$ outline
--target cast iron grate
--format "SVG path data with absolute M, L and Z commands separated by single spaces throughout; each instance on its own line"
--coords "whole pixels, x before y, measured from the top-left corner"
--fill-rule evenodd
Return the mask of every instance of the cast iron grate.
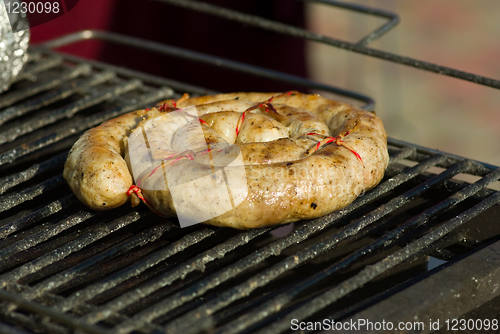
M 272 228 L 238 231 L 200 225 L 180 230 L 175 223 L 155 216 L 142 206 L 137 210 L 125 207 L 104 214 L 84 208 L 70 192 L 61 175 L 67 151 L 83 131 L 117 115 L 153 104 L 162 99 L 178 97 L 182 92 L 205 93 L 205 89 L 96 62 L 88 61 L 42 49 L 33 49 L 24 73 L 9 91 L 0 96 L 0 273 L 0 332 L 16 333 L 35 332 L 66 333 L 81 331 L 92 333 L 168 333 L 212 331 L 216 333 L 274 333 L 290 331 L 290 320 L 347 319 L 432 277 L 427 269 L 428 255 L 448 261 L 446 270 L 460 264 L 467 255 L 497 245 L 499 232 L 491 223 L 498 215 L 499 192 L 487 187 L 500 178 L 500 170 L 496 167 L 389 138 L 391 161 L 383 182 L 344 209 L 316 220 L 297 223 L 293 232 L 279 239 L 268 233 Z M 359 99 L 368 108 L 372 102 L 369 97 L 317 84 L 271 71 L 109 33 L 83 32 L 45 45 L 52 47 L 87 38 L 99 38 L 136 47 L 183 56 L 264 76 L 330 91 Z M 485 296 L 473 301 L 471 308 L 484 303 L 496 295 L 486 288 Z M 460 175 L 474 175 L 478 181 L 469 184 L 456 178 Z M 388 29 L 383 27 L 373 36 L 367 36 L 360 46 Z M 454 303 L 458 299 L 444 296 L 444 302 Z M 491 264 L 487 275 L 497 275 Z

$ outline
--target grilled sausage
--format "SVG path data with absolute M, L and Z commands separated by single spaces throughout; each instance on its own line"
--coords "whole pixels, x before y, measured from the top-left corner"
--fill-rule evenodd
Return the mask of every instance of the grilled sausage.
M 285 223 L 322 216 L 348 205 L 362 192 L 372 188 L 381 181 L 388 163 L 387 136 L 381 121 L 375 114 L 319 96 L 292 92 L 287 94 L 267 93 L 234 93 L 181 99 L 177 101 L 165 101 L 151 111 L 137 111 L 109 121 L 85 133 L 72 148 L 65 166 L 64 176 L 75 193 L 82 202 L 94 209 L 106 209 L 118 206 L 127 201 L 127 192 L 134 182 L 149 207 L 163 215 L 194 215 L 194 220 L 207 217 L 203 223 L 245 229 Z M 194 105 L 202 123 L 197 127 L 198 119 L 177 120 L 167 111 L 176 108 L 185 109 Z M 147 145 L 127 144 L 127 138 L 140 138 L 147 128 L 159 133 Z M 192 145 L 183 146 L 176 143 L 202 143 L 204 139 L 211 149 L 188 150 Z M 224 178 L 201 182 L 218 171 L 224 171 Z M 170 130 L 160 131 L 152 124 L 165 121 Z M 224 194 L 214 193 L 215 188 L 227 189 L 231 198 L 225 198 Z M 187 210 L 180 212 L 180 201 Z M 217 211 L 221 206 L 230 208 L 225 211 Z M 195 128 L 200 128 L 204 131 L 196 133 Z M 179 184 L 184 191 L 176 191 Z M 141 172 L 131 173 L 135 168 Z M 220 183 L 225 180 L 226 188 Z

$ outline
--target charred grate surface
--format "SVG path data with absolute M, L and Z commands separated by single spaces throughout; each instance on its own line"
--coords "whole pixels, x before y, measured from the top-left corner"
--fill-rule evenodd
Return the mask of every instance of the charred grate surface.
M 217 333 L 235 333 L 249 331 L 272 333 L 290 330 L 290 319 L 307 320 L 326 314 L 348 314 L 347 310 L 363 305 L 391 286 L 404 286 L 407 280 L 426 276 L 426 258 L 431 255 L 451 262 L 498 239 L 498 234 L 490 232 L 467 239 L 467 226 L 474 223 L 473 217 L 484 213 L 498 202 L 498 193 L 487 186 L 500 178 L 500 171 L 494 167 L 391 139 L 389 145 L 391 163 L 382 184 L 362 196 L 347 208 L 313 221 L 297 223 L 293 233 L 278 239 L 268 233 L 272 228 L 240 231 L 200 226 L 180 230 L 174 222 L 156 217 L 143 207 L 138 210 L 123 208 L 104 213 L 90 211 L 78 202 L 60 175 L 68 149 L 83 131 L 107 119 L 177 94 L 172 89 L 146 84 L 134 77 L 128 78 L 108 68 L 101 68 L 49 54 L 36 54 L 26 71 L 43 69 L 34 80 L 22 79 L 3 98 L 9 106 L 0 110 L 4 140 L 0 146 L 0 167 L 3 175 L 0 190 L 0 246 L 1 320 L 9 330 L 9 324 L 33 331 L 68 333 L 79 329 L 89 333 L 178 332 L 195 332 L 214 327 Z M 66 74 L 73 77 L 49 86 L 44 79 Z M 471 184 L 456 179 L 461 175 L 474 175 L 478 180 Z M 373 290 L 373 283 L 380 275 L 390 282 Z M 428 247 L 441 240 L 439 247 Z
M 133 209 L 125 207 L 109 212 L 94 212 L 83 206 L 69 190 L 61 174 L 68 150 L 83 131 L 113 117 L 183 93 L 202 93 L 208 90 L 109 65 L 61 55 L 49 50 L 31 51 L 29 64 L 9 91 L 0 96 L 0 333 L 42 333 L 197 333 L 205 331 L 217 333 L 277 333 L 290 331 L 291 318 L 300 321 L 344 320 L 398 294 L 402 289 L 421 285 L 436 272 L 440 274 L 497 243 L 500 238 L 500 231 L 493 220 L 500 214 L 498 190 L 500 170 L 496 167 L 389 138 L 390 165 L 381 184 L 361 196 L 347 208 L 311 221 L 297 223 L 290 234 L 278 239 L 269 233 L 273 228 L 237 231 L 200 225 L 184 229 L 178 228 L 175 222 L 152 215 L 144 206 Z M 184 54 L 195 61 L 216 62 L 209 57 L 117 35 L 86 32 L 56 43 L 51 46 L 93 37 L 159 52 Z M 225 60 L 217 60 L 224 66 L 266 77 L 307 85 L 312 83 L 271 71 Z M 391 20 L 357 43 L 355 48 L 363 48 L 397 23 L 397 16 L 380 11 L 376 13 Z M 373 101 L 369 97 L 326 87 L 331 91 L 364 101 L 368 108 Z M 448 268 L 427 269 L 429 256 L 446 261 Z M 474 301 L 477 307 L 498 294 L 496 290 Z M 371 11 L 354 5 L 353 10 Z
M 323 310 L 334 311 L 342 299 L 342 308 L 346 309 L 385 290 L 384 286 L 377 291 L 363 287 L 382 274 L 387 276 L 392 285 L 403 284 L 409 277 L 426 275 L 424 263 L 427 256 L 437 254 L 429 245 L 447 235 L 447 243 L 441 246 L 450 261 L 498 239 L 497 235 L 482 236 L 483 240 L 467 240 L 456 230 L 499 202 L 498 192 L 488 189 L 487 185 L 499 179 L 500 171 L 472 161 L 418 149 L 414 146 L 390 140 L 391 165 L 382 184 L 365 194 L 347 208 L 313 221 L 298 223 L 294 231 L 283 238 L 275 238 L 268 234 L 269 228 L 242 232 L 201 226 L 180 230 L 173 222 L 163 221 L 142 208 L 138 211 L 126 208 L 103 214 L 89 211 L 76 201 L 60 181 L 50 190 L 63 195 L 41 200 L 32 195 L 15 200 L 4 211 L 10 215 L 1 223 L 0 270 L 2 321 L 31 330 L 46 332 L 68 333 L 78 328 L 91 333 L 115 332 L 120 333 L 165 331 L 175 333 L 182 331 L 197 332 L 204 328 L 216 327 L 216 333 L 235 333 L 248 330 L 272 333 L 289 330 L 291 319 L 309 319 Z M 43 174 L 53 169 L 60 174 L 62 159 L 58 155 L 35 166 L 6 178 L 18 188 L 36 178 L 36 170 Z M 454 179 L 459 173 L 476 175 L 480 179 L 471 185 Z M 363 295 L 346 304 L 346 299 L 353 291 Z M 38 184 L 26 187 L 27 193 L 34 189 L 46 189 Z M 21 208 L 32 202 L 39 202 L 36 209 Z M 4 200 L 18 193 L 5 190 Z M 444 170 L 438 174 L 431 173 L 433 166 Z

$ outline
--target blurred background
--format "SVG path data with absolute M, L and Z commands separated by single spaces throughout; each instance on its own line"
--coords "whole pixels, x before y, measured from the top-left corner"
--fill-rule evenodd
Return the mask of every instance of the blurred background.
M 32 29 L 32 43 L 38 43 L 72 32 L 87 29 L 98 29 L 117 32 L 186 48 L 311 78 L 320 82 L 362 93 L 373 98 L 376 103 L 375 110 L 382 119 L 390 137 L 500 166 L 500 91 L 468 82 L 427 72 L 316 43 L 308 43 L 213 17 L 153 1 L 121 0 L 81 0 L 75 8 L 61 17 Z M 432 0 L 410 1 L 384 0 L 357 0 L 344 2 L 357 3 L 396 12 L 400 17 L 399 25 L 369 47 L 435 63 L 500 80 L 500 19 L 500 2 L 487 0 Z M 87 58 L 101 60 L 221 91 L 273 91 L 298 88 L 252 78 L 241 78 L 212 67 L 200 67 L 161 56 L 94 41 L 65 47 L 61 50 Z M 304 26 L 313 32 L 355 43 L 383 23 L 385 20 L 321 4 L 305 3 L 293 0 L 213 0 L 209 2 L 299 26 Z
M 435 74 L 325 46 L 311 43 L 308 47 L 308 63 L 311 77 L 320 81 L 363 92 L 375 99 L 377 112 L 383 120 L 389 136 L 431 148 L 437 149 L 500 166 L 500 90 L 482 86 L 469 82 Z M 400 24 L 379 40 L 372 43 L 370 47 L 450 67 L 496 79 L 500 79 L 500 2 L 484 0 L 469 1 L 465 0 L 411 1 L 383 0 L 367 0 L 354 2 L 397 12 L 400 17 Z M 378 26 L 383 20 L 322 5 L 309 5 L 307 9 L 307 25 L 312 31 L 354 42 L 358 40 Z

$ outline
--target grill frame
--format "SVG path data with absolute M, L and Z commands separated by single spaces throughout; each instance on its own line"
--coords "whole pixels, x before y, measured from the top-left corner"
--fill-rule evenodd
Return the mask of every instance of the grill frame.
M 10 322 L 28 329 L 61 332 L 79 329 L 92 333 L 128 333 L 137 327 L 146 332 L 197 332 L 210 329 L 216 322 L 212 314 L 235 299 L 234 295 L 221 297 L 198 307 L 166 326 L 146 320 L 162 318 L 176 300 L 200 299 L 211 284 L 214 288 L 244 273 L 257 260 L 264 262 L 281 254 L 298 242 L 305 242 L 387 193 L 418 178 L 417 184 L 374 211 L 351 221 L 329 237 L 279 261 L 255 276 L 229 288 L 243 299 L 260 285 L 267 284 L 300 264 L 304 264 L 346 242 L 370 233 L 371 225 L 382 217 L 437 186 L 452 189 L 451 196 L 445 206 L 441 202 L 426 209 L 430 218 L 474 195 L 479 203 L 455 217 L 440 223 L 433 231 L 389 256 L 380 266 L 404 264 L 422 256 L 438 253 L 446 247 L 428 248 L 444 237 L 450 237 L 443 244 L 456 242 L 461 234 L 442 234 L 458 228 L 473 216 L 500 202 L 499 193 L 484 187 L 487 182 L 500 179 L 498 167 L 388 138 L 391 163 L 383 183 L 360 198 L 348 207 L 335 213 L 298 226 L 292 234 L 273 241 L 218 271 L 192 278 L 198 284 L 192 289 L 189 281 L 180 293 L 166 292 L 163 301 L 150 305 L 132 317 L 118 313 L 124 310 L 127 299 L 139 303 L 142 298 L 178 282 L 181 277 L 205 270 L 206 265 L 265 235 L 271 228 L 241 232 L 230 232 L 209 227 L 198 227 L 176 232 L 179 237 L 168 244 L 153 244 L 168 233 L 176 230 L 172 222 L 161 222 L 145 210 L 120 209 L 109 216 L 82 209 L 68 217 L 58 218 L 57 225 L 45 219 L 54 214 L 79 205 L 72 194 L 56 199 L 47 205 L 28 213 L 22 211 L 0 227 L 0 256 L 3 269 L 15 268 L 0 275 L 0 282 L 5 290 L 0 290 L 1 307 Z M 310 298 L 308 304 L 288 305 L 291 300 L 310 285 L 323 280 L 343 268 L 349 267 L 351 261 L 400 241 L 379 239 L 373 249 L 366 248 L 327 267 L 324 271 L 293 284 L 291 290 L 271 294 L 272 299 L 256 302 L 254 312 L 227 323 L 217 331 L 228 333 L 253 326 L 255 321 L 261 320 L 261 333 L 273 333 L 278 329 L 288 329 L 284 319 L 267 325 L 265 316 L 270 313 L 306 319 L 304 311 L 314 312 L 316 302 L 328 306 L 335 300 L 346 296 L 347 288 L 339 286 Z M 106 33 L 85 31 L 46 44 L 32 55 L 32 60 L 50 58 L 22 76 L 22 80 L 64 61 L 84 64 L 80 70 L 86 73 L 88 65 L 100 73 L 112 72 L 130 79 L 118 80 L 118 85 L 127 83 L 138 89 L 145 84 L 173 86 L 178 90 L 205 93 L 205 89 L 109 65 L 60 54 L 46 49 L 88 38 L 101 38 L 134 46 L 147 44 L 147 48 L 161 52 L 168 51 L 162 46 Z M 65 151 L 2 179 L 0 191 L 0 212 L 9 211 L 64 185 L 63 179 L 57 172 L 63 165 Z M 100 121 L 152 102 L 139 101 L 127 109 L 113 108 L 86 123 L 80 123 L 55 135 L 50 134 L 0 153 L 0 167 L 9 165 L 59 141 L 69 138 Z M 107 302 L 119 307 L 114 310 L 93 306 L 87 302 L 133 277 L 133 273 L 143 273 L 156 267 L 161 268 L 141 287 L 141 291 L 123 289 L 123 295 Z M 225 236 L 229 241 L 215 244 L 210 250 L 192 255 L 192 266 L 175 269 L 175 264 L 161 266 L 162 261 L 188 250 L 190 245 Z M 109 272 L 103 282 L 90 282 L 79 293 L 64 297 L 50 291 L 85 276 L 95 266 Z M 153 256 L 146 259 L 140 257 L 123 267 L 105 268 L 105 264 L 119 255 L 151 244 Z M 375 295 L 355 315 L 352 310 L 333 313 L 332 319 L 344 319 L 363 316 L 386 299 Z M 155 221 L 138 234 L 124 233 L 115 241 L 106 238 L 116 232 L 150 218 Z M 447 268 L 425 279 L 420 275 L 418 284 L 433 284 L 449 270 L 462 266 L 462 260 L 453 257 Z M 465 172 L 482 178 L 474 185 L 465 185 L 449 179 L 453 176 Z M 177 95 L 171 88 L 154 88 L 150 91 L 156 100 Z M 402 283 L 390 291 L 392 299 L 414 288 L 414 284 Z M 33 103 L 1 115 L 0 120 L 28 113 Z M 497 249 L 499 244 L 488 241 L 480 244 L 483 249 L 469 258 Z M 18 192 L 20 186 L 48 173 L 53 176 Z M 118 324 L 108 329 L 95 323 L 104 315 Z M 47 278 L 29 286 L 20 282 L 34 274 Z M 425 175 L 425 171 L 433 165 L 446 169 L 436 176 Z M 361 271 L 348 282 L 362 286 L 366 271 Z M 482 261 L 485 278 L 495 274 L 494 267 Z M 22 253 L 26 261 L 17 266 L 11 259 L 15 252 Z M 0 324 L 0 331 L 19 333 L 24 331 L 6 324 Z M 499 293 L 475 299 L 469 309 L 481 304 Z M 58 115 L 71 116 L 71 106 L 56 112 L 56 122 L 61 122 Z M 30 94 L 57 87 L 41 83 Z M 22 99 L 22 94 L 11 100 L 3 100 L 3 106 L 15 104 Z M 90 246 L 90 253 L 82 253 L 67 264 L 63 263 L 78 251 L 84 251 Z M 108 221 L 104 226 L 85 225 L 88 220 Z M 415 166 L 409 167 L 399 164 L 403 160 L 416 162 Z M 83 225 L 82 230 L 64 234 L 79 224 Z M 42 256 L 31 258 L 27 250 L 39 252 Z M 409 224 L 425 224 L 417 216 Z M 105 240 L 100 248 L 92 246 L 99 239 Z M 193 315 L 197 312 L 206 312 L 198 321 Z M 206 62 L 220 64 L 217 59 L 207 57 Z M 371 99 L 360 95 L 360 99 L 370 105 Z M 12 242 L 11 234 L 24 239 Z M 229 68 L 235 64 L 227 60 L 222 60 Z M 465 309 L 456 309 L 456 316 L 462 315 Z M 60 268 L 49 267 L 55 263 L 62 263 Z M 70 88 L 65 87 L 60 94 L 66 94 Z M 41 226 L 30 228 L 38 222 L 43 222 Z M 398 229 L 387 233 L 398 234 Z M 64 331 L 60 324 L 68 326 Z M 406 227 L 397 227 L 403 232 Z M 375 303 L 372 309 L 366 306 Z
M 448 76 L 486 86 L 498 89 L 500 88 L 500 80 L 494 79 L 436 64 L 375 49 L 369 48 L 365 46 L 379 38 L 397 25 L 399 21 L 397 14 L 391 12 L 373 8 L 367 6 L 343 3 L 335 0 L 300 0 L 306 2 L 312 2 L 328 4 L 329 5 L 362 12 L 368 15 L 380 16 L 385 17 L 390 19 L 387 23 L 373 31 L 359 41 L 355 43 L 348 42 L 311 32 L 307 30 L 278 22 L 228 9 L 200 1 L 194 0 L 155 0 L 165 3 L 202 12 L 208 14 L 250 25 L 278 33 L 311 41 L 322 43 L 368 56 L 377 58 L 435 73 Z

